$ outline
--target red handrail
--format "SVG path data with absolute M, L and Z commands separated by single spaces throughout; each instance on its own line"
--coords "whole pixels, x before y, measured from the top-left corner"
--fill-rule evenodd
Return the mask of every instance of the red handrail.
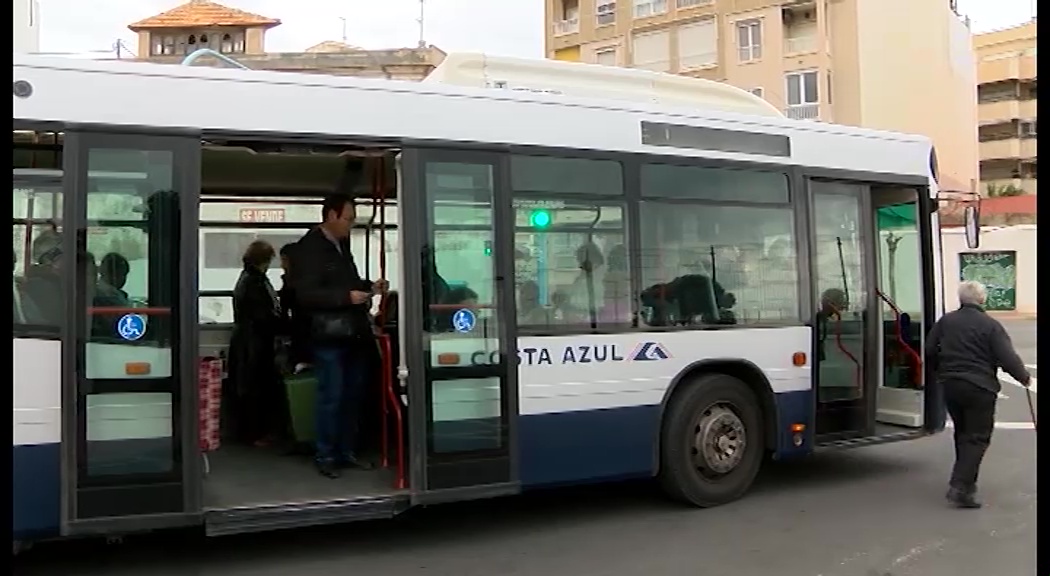
M 895 325 L 896 339 L 898 344 L 905 353 L 911 358 L 914 370 L 913 377 L 913 382 L 917 387 L 922 387 L 922 361 L 921 357 L 907 342 L 904 338 L 902 320 L 903 312 L 880 290 L 876 290 L 876 294 L 891 308 L 895 316 Z
M 388 416 L 392 413 L 394 417 L 396 446 L 396 474 L 395 485 L 396 489 L 405 489 L 406 483 L 404 457 L 403 424 L 401 405 L 394 387 L 392 356 L 392 344 L 388 334 L 382 333 L 378 337 L 381 360 L 381 404 L 380 409 L 381 431 L 381 448 L 380 465 L 384 468 L 388 467 Z M 379 157 L 373 163 L 373 218 L 378 209 L 380 227 L 379 236 L 379 277 L 386 279 L 386 236 L 385 223 L 386 177 L 384 157 Z M 377 315 L 378 325 L 384 328 L 388 302 L 388 298 L 380 298 L 379 309 Z
M 845 346 L 842 340 L 842 317 L 841 312 L 835 305 L 830 305 L 834 313 L 836 321 L 835 323 L 836 343 L 841 352 L 855 364 L 856 368 L 856 378 L 855 382 L 861 398 L 864 398 L 864 390 L 862 372 L 862 368 L 860 362 Z

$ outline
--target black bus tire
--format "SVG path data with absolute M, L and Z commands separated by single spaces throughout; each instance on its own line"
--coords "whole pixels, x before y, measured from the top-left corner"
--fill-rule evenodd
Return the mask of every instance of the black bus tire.
M 762 415 L 756 396 L 746 384 L 729 375 L 713 373 L 699 376 L 675 394 L 666 410 L 662 427 L 660 481 L 665 492 L 673 498 L 700 507 L 712 507 L 730 502 L 743 496 L 751 486 L 761 467 L 765 451 Z M 707 448 L 703 453 L 700 447 L 705 439 Z

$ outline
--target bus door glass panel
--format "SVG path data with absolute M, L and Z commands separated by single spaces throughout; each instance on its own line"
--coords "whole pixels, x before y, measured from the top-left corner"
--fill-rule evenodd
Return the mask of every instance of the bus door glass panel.
M 496 165 L 488 162 L 424 161 L 423 173 L 426 201 L 426 233 L 422 257 L 423 333 L 427 399 L 427 490 L 503 483 L 510 481 L 508 395 L 511 360 L 517 356 L 507 346 L 502 281 L 497 275 L 495 188 Z
M 148 150 L 86 145 L 86 177 L 76 255 L 78 407 L 77 430 L 77 488 L 87 492 L 78 497 L 77 518 L 150 513 L 178 512 L 182 511 L 180 417 L 177 322 L 179 305 L 179 210 L 175 179 L 176 153 L 162 145 Z M 143 491 L 138 498 L 121 498 L 110 490 L 119 488 Z M 149 491 L 149 486 L 166 486 L 167 490 Z
M 815 261 L 816 314 L 818 377 L 818 401 L 823 402 L 851 401 L 863 398 L 866 341 L 865 326 L 869 290 L 866 269 L 867 248 L 862 239 L 862 188 L 851 184 L 811 181 Z
M 917 193 L 913 188 L 897 187 L 873 188 L 873 198 L 878 199 L 881 194 L 893 200 L 905 199 L 909 201 L 880 205 L 876 211 L 876 226 L 880 254 L 879 263 L 880 310 L 884 336 L 883 353 L 883 386 L 890 388 L 917 389 L 922 387 L 921 365 L 923 326 L 923 309 L 922 258 L 917 200 Z

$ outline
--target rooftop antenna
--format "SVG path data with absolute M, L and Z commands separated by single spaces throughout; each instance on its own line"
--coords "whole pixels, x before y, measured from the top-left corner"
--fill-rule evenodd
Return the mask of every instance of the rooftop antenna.
M 341 38 L 343 43 L 346 44 L 348 40 L 347 33 L 347 19 L 344 17 L 338 17 L 341 22 L 342 30 Z
M 422 49 L 426 47 L 426 43 L 424 38 L 425 26 L 424 28 L 425 18 L 425 0 L 419 0 L 419 17 L 417 21 L 419 26 L 419 32 L 418 47 Z

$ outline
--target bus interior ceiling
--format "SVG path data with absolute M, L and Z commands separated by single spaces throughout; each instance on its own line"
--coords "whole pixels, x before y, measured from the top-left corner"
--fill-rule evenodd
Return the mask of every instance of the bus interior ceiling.
M 351 236 L 352 253 L 362 274 L 374 279 L 382 274 L 380 251 L 387 252 L 386 268 L 396 276 L 396 194 L 395 151 L 388 147 L 350 146 L 316 146 L 228 140 L 206 140 L 202 150 L 199 261 L 200 357 L 224 359 L 220 448 L 206 455 L 208 463 L 204 486 L 204 507 L 212 510 L 378 496 L 395 492 L 398 481 L 391 445 L 388 460 L 380 457 L 381 370 L 393 370 L 396 358 L 383 358 L 378 352 L 368 373 L 360 431 L 362 459 L 376 464 L 387 463 L 372 470 L 347 470 L 338 480 L 319 475 L 311 463 L 313 430 L 298 421 L 294 442 L 261 447 L 239 441 L 234 432 L 236 394 L 225 363 L 233 330 L 232 291 L 243 267 L 242 256 L 252 240 L 266 240 L 277 252 L 286 244 L 294 242 L 320 221 L 321 199 L 337 191 L 356 198 L 357 216 Z M 312 414 L 313 404 L 309 387 L 286 386 L 294 415 Z M 281 288 L 283 280 L 278 257 L 267 274 L 276 291 Z M 396 347 L 396 326 L 388 324 L 385 329 Z M 393 290 L 398 284 L 387 272 Z M 378 298 L 372 313 L 380 314 Z M 288 379 L 292 367 L 283 367 Z

